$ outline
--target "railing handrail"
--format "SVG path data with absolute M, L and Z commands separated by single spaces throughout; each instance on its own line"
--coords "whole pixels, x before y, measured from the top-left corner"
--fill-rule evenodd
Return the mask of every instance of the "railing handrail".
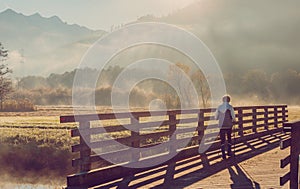
M 67 123 L 85 121 L 91 121 L 103 118 L 108 119 L 122 118 L 126 118 L 130 115 L 131 116 L 138 116 L 140 117 L 153 116 L 165 114 L 169 115 L 172 114 L 181 114 L 198 113 L 202 112 L 206 113 L 213 112 L 217 109 L 215 108 L 207 108 L 203 109 L 181 109 L 169 110 L 163 111 L 165 110 L 144 111 L 124 112 L 117 112 L 93 114 L 88 114 L 72 115 L 60 116 L 60 122 L 63 123 Z M 234 107 L 234 110 L 240 110 L 238 109 L 247 110 L 254 109 L 254 108 L 258 109 L 267 108 L 282 107 L 287 108 L 287 105 L 269 105 L 265 106 L 240 106 Z

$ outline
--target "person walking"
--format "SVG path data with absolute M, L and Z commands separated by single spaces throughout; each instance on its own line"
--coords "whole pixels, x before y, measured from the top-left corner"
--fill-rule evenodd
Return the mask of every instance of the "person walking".
M 215 113 L 215 116 L 216 120 L 219 120 L 220 136 L 221 142 L 221 146 L 222 158 L 225 159 L 226 159 L 225 147 L 226 139 L 226 134 L 227 136 L 227 143 L 228 141 L 227 150 L 227 154 L 228 156 L 232 156 L 232 139 L 231 141 L 232 128 L 234 124 L 235 120 L 235 115 L 233 107 L 230 104 L 231 99 L 229 95 L 225 95 L 222 99 L 223 103 L 219 106 L 218 107 Z

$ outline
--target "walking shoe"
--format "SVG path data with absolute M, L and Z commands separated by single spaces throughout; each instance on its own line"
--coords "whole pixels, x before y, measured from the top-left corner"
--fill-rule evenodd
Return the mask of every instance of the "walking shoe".
M 224 153 L 222 153 L 222 159 L 225 160 L 226 158 L 226 154 Z

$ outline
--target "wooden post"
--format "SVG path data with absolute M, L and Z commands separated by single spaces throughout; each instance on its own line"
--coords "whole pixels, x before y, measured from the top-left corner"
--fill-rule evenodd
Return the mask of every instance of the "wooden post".
M 201 143 L 202 138 L 203 140 L 204 134 L 204 129 L 205 131 L 204 122 L 204 112 L 205 111 L 201 110 L 200 111 L 198 114 L 198 127 L 197 127 L 199 139 L 198 142 L 199 146 Z
M 256 108 L 253 108 L 252 111 L 252 126 L 253 126 L 252 130 L 255 134 L 257 131 L 257 112 Z
M 274 108 L 274 127 L 277 128 L 278 128 L 278 108 L 276 105 Z
M 80 157 L 82 161 L 80 168 L 80 172 L 87 172 L 91 170 L 91 165 L 90 160 L 91 150 L 89 146 L 88 145 L 90 142 L 90 136 L 91 136 L 89 132 L 90 126 L 90 122 L 86 121 L 84 122 L 80 122 L 79 125 L 79 129 L 83 129 L 82 130 L 88 131 L 88 132 L 83 132 L 89 134 L 86 136 L 81 136 L 80 134 L 80 143 L 82 146 L 83 147 L 87 146 L 89 148 L 87 149 L 82 149 L 80 152 Z
M 238 123 L 239 131 L 238 132 L 239 136 L 244 136 L 243 127 L 243 109 L 242 108 L 238 108 Z
M 264 124 L 265 130 L 269 130 L 268 119 L 268 107 L 264 107 Z
M 133 141 L 131 142 L 131 146 L 134 148 L 140 148 L 140 140 L 137 140 L 139 136 L 139 130 L 138 126 L 139 122 L 139 117 L 137 116 L 135 117 L 131 117 L 131 124 L 134 126 L 131 128 L 134 128 L 132 132 L 131 130 L 131 138 Z M 132 153 L 131 156 L 132 154 L 131 161 L 133 162 L 137 162 L 140 158 L 140 152 L 136 152 L 138 153 Z
M 174 146 L 175 141 L 171 141 L 175 139 L 172 136 L 173 134 L 176 130 L 176 114 L 172 112 L 169 115 L 169 122 L 170 122 L 169 126 L 170 136 L 169 134 L 170 145 L 171 143 L 169 151 L 171 153 L 176 153 L 176 146 Z M 176 135 L 175 138 L 176 140 Z
M 299 179 L 298 181 L 299 163 L 300 144 L 300 139 L 299 141 L 300 135 L 300 122 L 294 122 L 296 123 L 292 124 L 291 139 L 291 154 L 290 173 L 290 188 L 293 189 L 298 189 L 298 185 Z
M 170 121 L 169 128 L 170 133 L 169 138 L 170 145 L 169 148 L 169 153 L 173 155 L 174 153 L 175 155 L 177 147 L 176 144 L 176 136 L 172 136 L 176 130 L 176 113 L 174 112 L 170 112 L 169 117 L 169 123 Z M 176 162 L 175 161 L 171 161 L 168 165 L 166 172 L 166 173 L 164 181 L 164 186 L 168 187 L 167 186 L 172 182 L 174 178 L 174 174 L 176 165 Z

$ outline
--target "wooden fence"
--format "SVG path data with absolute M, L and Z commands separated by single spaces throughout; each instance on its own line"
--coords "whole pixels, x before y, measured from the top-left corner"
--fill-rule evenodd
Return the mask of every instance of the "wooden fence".
M 131 174 L 135 174 L 151 168 L 128 168 L 129 162 L 121 162 L 118 165 L 110 163 L 105 157 L 122 157 L 130 156 L 137 161 L 145 164 L 157 161 L 178 149 L 178 146 L 172 146 L 156 152 L 155 156 L 144 153 L 131 153 L 130 146 L 138 149 L 149 148 L 161 144 L 166 143 L 171 140 L 176 144 L 180 144 L 184 141 L 189 140 L 188 144 L 178 152 L 176 156 L 169 160 L 159 165 L 150 167 L 153 168 L 165 165 L 169 165 L 174 162 L 198 155 L 199 141 L 205 141 L 205 145 L 209 147 L 208 151 L 219 149 L 220 145 L 220 139 L 213 137 L 218 135 L 219 130 L 217 121 L 213 120 L 215 109 L 195 109 L 191 110 L 183 110 L 140 112 L 113 113 L 93 115 L 61 116 L 59 121 L 62 123 L 79 122 L 79 127 L 71 131 L 72 137 L 79 137 L 78 144 L 72 146 L 72 152 L 78 153 L 78 157 L 72 161 L 72 165 L 78 168 L 78 173 L 67 176 L 67 184 L 68 188 L 86 188 L 96 186 L 113 180 L 122 178 Z M 282 131 L 283 123 L 287 121 L 287 105 L 278 105 L 276 106 L 260 106 L 236 107 L 235 111 L 237 118 L 233 133 L 236 137 L 233 143 L 237 143 L 261 137 Z M 114 150 L 113 141 L 116 141 L 128 147 L 120 150 Z
M 290 188 L 293 189 L 298 189 L 299 185 L 299 165 L 300 145 L 300 121 L 296 122 L 285 123 L 284 126 L 284 131 L 286 132 L 290 132 L 291 137 L 288 138 L 282 141 L 281 142 L 280 147 L 282 150 L 287 148 L 290 147 L 290 155 L 289 155 L 285 158 L 280 160 L 280 166 L 281 168 L 285 168 L 286 166 L 290 165 L 290 171 L 280 178 L 280 184 L 281 186 L 285 185 L 289 180 L 290 182 Z

